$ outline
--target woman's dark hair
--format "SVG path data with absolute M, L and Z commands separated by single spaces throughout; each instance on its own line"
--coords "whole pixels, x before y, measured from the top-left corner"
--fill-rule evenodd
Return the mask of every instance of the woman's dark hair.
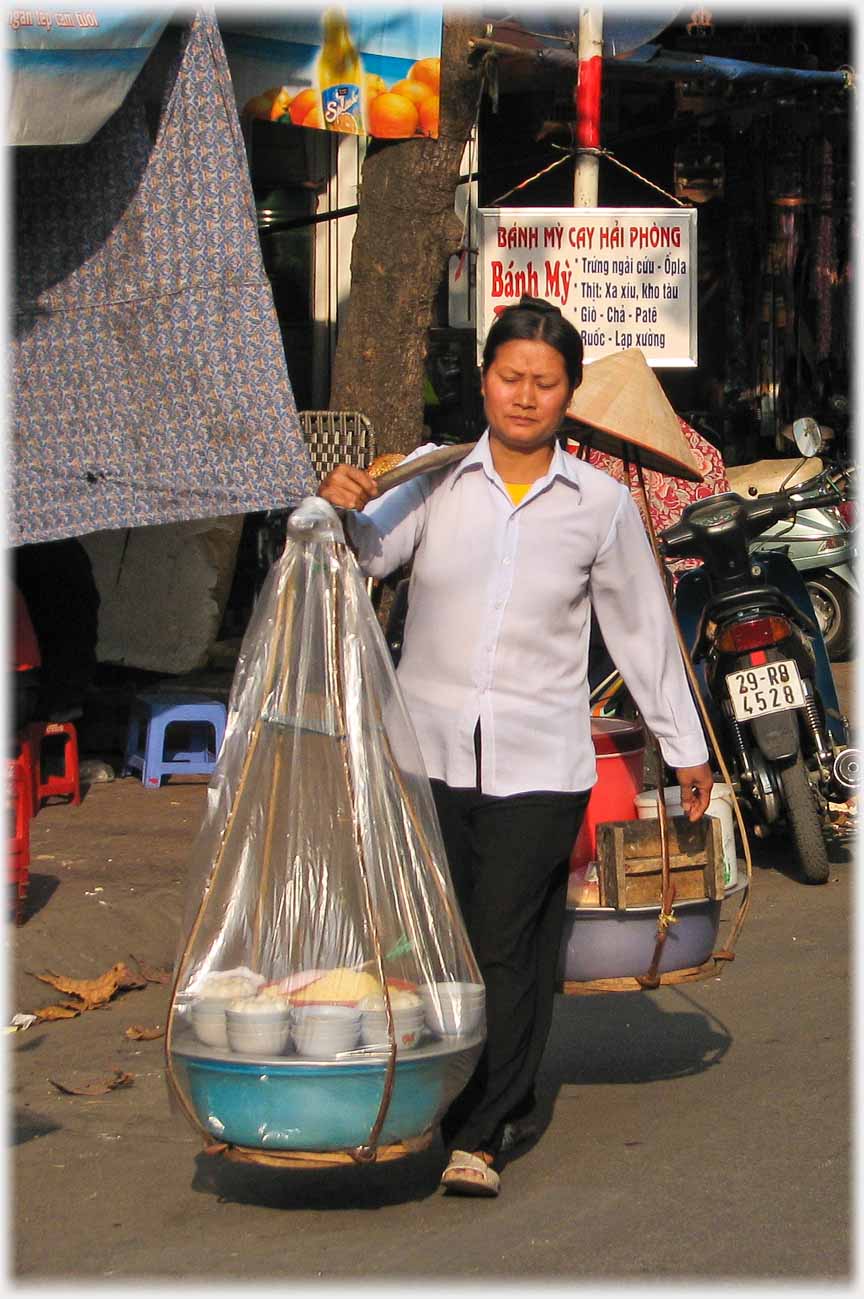
M 482 373 L 486 373 L 493 361 L 499 347 L 513 340 L 539 340 L 554 348 L 562 357 L 571 387 L 577 387 L 582 378 L 583 344 L 579 331 L 565 318 L 557 307 L 547 301 L 523 295 L 518 303 L 504 309 L 490 329 L 485 342 L 482 358 Z

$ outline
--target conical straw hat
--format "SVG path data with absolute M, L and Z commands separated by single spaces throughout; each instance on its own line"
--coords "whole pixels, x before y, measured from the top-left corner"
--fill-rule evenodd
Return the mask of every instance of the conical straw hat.
M 699 482 L 702 476 L 692 451 L 681 430 L 678 419 L 654 373 L 639 349 L 629 349 L 606 356 L 586 365 L 581 385 L 576 390 L 566 413 L 567 418 L 580 421 L 591 428 L 590 439 L 576 430 L 564 429 L 572 436 L 603 452 L 640 462 L 643 466 L 671 476 Z

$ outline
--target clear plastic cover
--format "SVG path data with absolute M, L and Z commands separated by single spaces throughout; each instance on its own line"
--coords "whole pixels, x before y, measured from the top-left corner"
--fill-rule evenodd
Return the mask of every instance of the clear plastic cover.
M 194 849 L 166 1043 L 170 1079 L 189 1117 L 209 1136 L 243 1146 L 289 1150 L 351 1150 L 408 1141 L 428 1132 L 471 1074 L 485 1036 L 484 989 L 452 888 L 428 779 L 385 641 L 335 510 L 318 497 L 307 499 L 289 520 L 285 550 L 262 589 L 242 646 L 231 694 L 225 740 L 210 784 L 204 820 Z

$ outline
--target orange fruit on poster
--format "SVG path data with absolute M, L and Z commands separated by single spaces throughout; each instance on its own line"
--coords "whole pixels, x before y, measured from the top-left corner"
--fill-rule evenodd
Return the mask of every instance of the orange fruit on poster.
M 269 115 L 271 121 L 276 121 L 289 110 L 289 106 L 292 101 L 292 96 L 288 87 L 282 86 L 275 95 L 270 108 Z
M 419 120 L 418 109 L 412 101 L 401 95 L 385 92 L 374 99 L 369 107 L 369 133 L 375 138 L 404 138 L 412 136 L 416 131 Z
M 408 76 L 410 80 L 418 81 L 427 85 L 438 95 L 440 84 L 440 57 L 422 59 L 416 62 L 410 70 Z
M 243 109 L 243 115 L 247 117 L 269 119 L 271 108 L 280 91 L 278 87 L 268 90 L 248 100 Z
M 307 88 L 300 91 L 292 101 L 288 110 L 292 121 L 296 125 L 304 125 L 307 116 L 314 107 L 320 107 L 320 97 L 318 91 L 312 88 Z
M 409 79 L 404 79 L 391 86 L 391 92 L 408 98 L 418 106 L 426 99 L 434 95 L 435 91 L 428 85 L 421 81 L 413 81 Z
M 436 95 L 428 98 L 419 105 L 419 128 L 423 135 L 437 137 L 439 132 L 440 108 L 440 98 Z
M 323 111 L 320 104 L 316 104 L 303 119 L 301 124 L 305 127 L 321 129 L 325 129 L 325 124 L 323 115 Z

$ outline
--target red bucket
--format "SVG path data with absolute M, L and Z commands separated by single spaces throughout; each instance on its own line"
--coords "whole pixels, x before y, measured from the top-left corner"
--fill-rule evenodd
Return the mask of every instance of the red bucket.
M 596 827 L 603 822 L 636 819 L 635 797 L 643 791 L 645 736 L 641 724 L 620 719 L 591 717 L 591 730 L 597 763 L 598 780 L 592 790 L 580 832 L 571 851 L 570 872 L 583 868 L 596 857 Z

